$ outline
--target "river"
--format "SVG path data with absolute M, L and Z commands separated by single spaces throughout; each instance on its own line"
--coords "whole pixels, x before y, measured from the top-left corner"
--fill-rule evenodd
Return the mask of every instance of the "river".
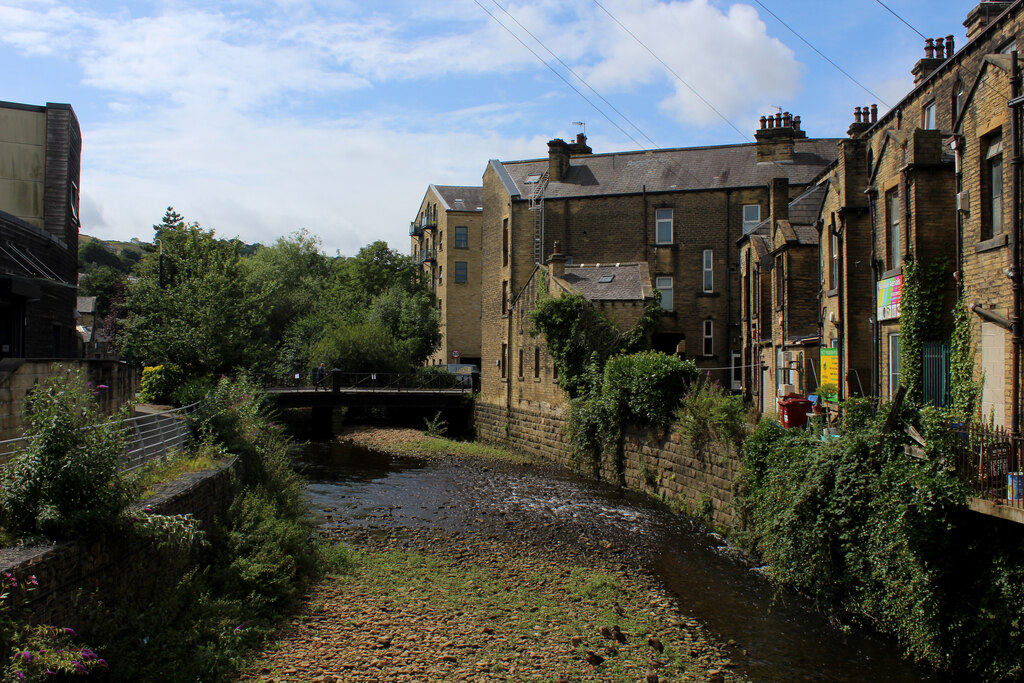
M 537 543 L 573 542 L 587 549 L 612 549 L 637 568 L 651 572 L 676 599 L 685 615 L 699 620 L 724 643 L 730 643 L 729 654 L 738 672 L 755 681 L 938 681 L 942 678 L 903 659 L 895 642 L 860 630 L 837 628 L 800 595 L 776 589 L 719 536 L 675 515 L 648 498 L 553 467 L 518 466 L 499 462 L 472 462 L 449 459 L 426 461 L 392 457 L 338 442 L 314 442 L 300 448 L 299 469 L 308 478 L 307 496 L 323 527 L 356 526 L 371 535 L 393 533 L 404 528 L 437 528 L 450 532 Z

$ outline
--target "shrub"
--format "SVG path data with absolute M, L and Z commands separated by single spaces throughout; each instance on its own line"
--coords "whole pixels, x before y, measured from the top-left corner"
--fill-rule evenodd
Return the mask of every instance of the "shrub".
M 144 367 L 138 393 L 139 400 L 147 403 L 168 404 L 172 402 L 173 393 L 185 381 L 185 372 L 179 367 L 172 364 Z
M 738 447 L 742 438 L 746 413 L 741 396 L 728 393 L 717 383 L 705 378 L 701 381 L 690 385 L 689 390 L 683 397 L 677 415 L 677 422 L 682 433 L 686 435 L 695 451 L 703 452 L 709 443 L 720 439 L 734 444 Z
M 133 481 L 119 472 L 118 461 L 126 446 L 120 417 L 103 418 L 80 373 L 70 371 L 53 375 L 33 388 L 25 398 L 25 430 L 28 438 L 25 449 L 12 460 L 4 472 L 3 486 L 0 490 L 0 513 L 8 530 L 17 533 L 39 533 L 61 537 L 96 531 L 114 523 L 133 499 L 136 489 Z
M 216 382 L 212 376 L 208 375 L 192 377 L 174 389 L 171 394 L 171 404 L 179 407 L 193 404 L 204 399 L 208 393 L 214 389 Z
M 639 353 L 615 356 L 609 359 L 605 365 L 602 392 L 614 407 L 620 422 L 665 427 L 670 423 L 684 393 L 687 383 L 696 378 L 698 372 L 692 361 L 683 361 L 677 357 L 654 351 L 644 351 Z

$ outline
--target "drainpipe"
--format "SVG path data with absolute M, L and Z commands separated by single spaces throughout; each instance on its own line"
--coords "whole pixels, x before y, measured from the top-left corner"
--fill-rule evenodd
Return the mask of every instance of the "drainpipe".
M 1012 285 L 1012 296 L 1013 308 L 1011 325 L 1012 351 L 1011 433 L 1014 438 L 1020 437 L 1020 366 L 1021 344 L 1021 297 L 1020 293 L 1021 277 L 1021 206 L 1020 197 L 1021 185 L 1020 112 L 1018 99 L 1021 93 L 1021 77 L 1018 53 L 1015 49 L 1011 54 L 1011 112 L 1012 157 L 1011 161 L 1012 187 L 1011 207 L 1012 213 L 1012 227 L 1010 236 L 1012 248 L 1012 262 L 1009 273 Z
M 871 397 L 879 397 L 879 379 L 878 375 L 879 369 L 880 323 L 876 318 L 877 311 L 873 305 L 870 317 L 872 332 L 872 357 L 871 380 Z M 871 261 L 873 277 L 876 288 L 876 292 L 873 301 L 877 299 L 877 285 L 880 275 L 880 270 L 877 249 L 877 239 L 875 201 L 875 192 L 868 188 L 865 192 L 868 196 L 871 226 Z

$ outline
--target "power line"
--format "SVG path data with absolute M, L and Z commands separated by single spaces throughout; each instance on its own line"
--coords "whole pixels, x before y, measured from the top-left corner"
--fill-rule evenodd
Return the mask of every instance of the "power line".
M 574 91 L 592 107 L 635 144 L 642 149 L 643 145 L 606 114 L 603 110 L 596 105 L 574 85 L 560 73 L 504 24 L 478 0 L 473 1 L 498 24 L 529 51 L 560 79 Z
M 908 27 L 919 35 L 923 39 L 928 39 L 921 32 L 909 23 L 893 10 L 880 0 L 876 0 L 877 3 L 887 10 L 894 16 L 898 19 Z
M 595 89 L 581 76 L 576 72 L 555 53 L 551 50 L 536 36 L 495 0 L 490 1 L 503 12 L 534 40 L 540 45 L 566 69 L 571 74 L 577 79 L 614 111 L 620 117 L 631 126 L 655 148 L 661 147 L 653 140 L 641 129 Z
M 875 98 L 880 103 L 889 108 L 891 107 L 883 99 L 872 91 L 833 61 L 826 55 L 813 45 L 799 33 L 774 13 L 759 0 L 753 0 L 760 6 L 809 47 L 850 80 Z

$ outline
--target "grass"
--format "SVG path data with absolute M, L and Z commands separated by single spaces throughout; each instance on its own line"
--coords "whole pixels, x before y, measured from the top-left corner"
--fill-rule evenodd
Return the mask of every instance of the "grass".
M 514 450 L 498 446 L 488 445 L 470 441 L 459 441 L 441 437 L 424 436 L 424 439 L 396 445 L 399 450 L 407 446 L 411 455 L 419 455 L 432 456 L 452 454 L 461 457 L 495 460 L 519 464 L 527 464 L 535 461 L 532 457 Z
M 144 500 L 154 495 L 159 485 L 176 479 L 188 473 L 204 471 L 218 466 L 223 460 L 226 454 L 219 449 L 207 444 L 201 444 L 196 447 L 184 452 L 173 451 L 165 458 L 151 461 L 142 468 L 139 475 L 139 482 L 142 493 L 140 499 Z

